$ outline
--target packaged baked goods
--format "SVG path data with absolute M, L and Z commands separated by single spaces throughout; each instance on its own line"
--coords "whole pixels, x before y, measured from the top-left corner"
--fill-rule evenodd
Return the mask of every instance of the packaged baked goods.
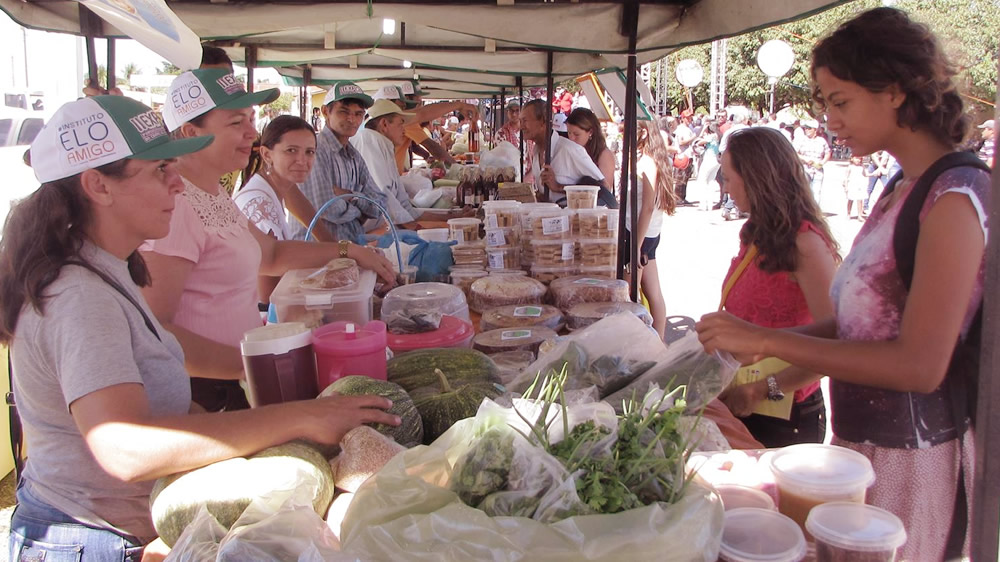
M 578 275 L 557 279 L 551 282 L 549 288 L 553 300 L 553 304 L 562 310 L 567 311 L 576 304 L 587 302 L 625 302 L 629 300 L 629 287 L 627 281 L 605 277 L 594 277 L 587 275 Z
M 558 337 L 556 332 L 548 328 L 539 326 L 504 329 L 498 329 L 480 333 L 473 338 L 473 349 L 480 351 L 488 355 L 512 351 L 526 350 L 537 353 L 539 347 L 544 341 Z
M 490 276 L 509 275 L 517 275 L 524 276 L 528 273 L 522 269 L 488 269 L 488 273 Z
M 590 277 L 594 277 L 606 279 L 613 279 L 617 277 L 617 268 L 616 264 L 611 266 L 578 266 L 578 275 L 585 275 Z
M 360 277 L 360 271 L 355 260 L 347 258 L 337 258 L 330 261 L 326 265 L 303 278 L 299 283 L 302 288 L 309 289 L 324 290 L 345 288 L 356 284 Z
M 592 209 L 596 207 L 600 186 L 594 186 L 584 185 L 582 186 L 567 186 L 563 189 L 566 195 L 568 209 Z
M 480 328 L 482 332 L 503 328 L 513 328 L 529 326 L 543 326 L 557 332 L 563 327 L 564 323 L 563 313 L 555 307 L 550 305 L 507 305 L 488 310 L 482 314 L 480 321 Z
M 516 201 L 488 201 L 483 204 L 485 218 L 484 222 L 486 229 L 495 228 L 514 228 L 519 226 L 520 203 Z
M 455 218 L 447 220 L 450 240 L 454 240 L 459 242 L 459 244 L 465 244 L 474 243 L 479 241 L 479 233 L 481 221 L 475 218 L 463 217 L 465 218 Z
M 588 239 L 605 238 L 617 239 L 618 221 L 618 209 L 596 208 L 594 209 L 581 209 L 577 211 L 578 228 L 575 232 L 582 238 Z
M 580 265 L 584 267 L 615 267 L 617 263 L 618 240 L 614 239 L 584 239 L 582 238 L 578 240 L 578 245 L 580 249 Z
M 470 289 L 471 297 L 469 303 L 472 310 L 480 313 L 493 308 L 506 305 L 514 305 L 541 304 L 546 291 L 545 285 L 536 280 L 524 275 L 491 275 L 475 280 Z
M 372 319 L 373 295 L 376 283 L 377 276 L 372 270 L 363 270 L 357 283 L 337 289 L 314 289 L 303 287 L 301 281 L 315 271 L 303 269 L 301 270 L 290 270 L 284 274 L 270 297 L 270 301 L 275 307 L 278 322 L 303 322 L 307 327 L 312 328 L 339 321 L 351 322 L 363 326 Z
M 452 256 L 455 266 L 462 266 L 480 268 L 485 267 L 486 263 L 486 254 L 484 245 L 479 244 L 477 245 L 456 245 L 451 247 Z
M 575 242 L 571 239 L 554 240 L 546 239 L 535 239 L 530 241 L 533 249 L 533 260 L 530 265 L 537 266 L 549 266 L 547 267 L 559 266 L 563 267 L 573 265 L 575 261 Z
M 571 237 L 571 223 L 572 211 L 567 209 L 542 209 L 532 212 L 530 216 L 532 237 L 535 239 L 563 239 Z
M 463 292 L 468 300 L 470 296 L 470 289 L 473 282 L 478 279 L 484 277 L 488 274 L 485 270 L 479 269 L 453 269 L 450 272 L 450 279 L 452 284 L 460 288 Z
M 520 268 L 520 248 L 516 246 L 505 246 L 503 247 L 487 247 L 486 250 L 488 267 L 491 269 L 516 269 Z
M 560 278 L 575 275 L 577 272 L 577 268 L 573 266 L 558 266 L 554 267 L 548 266 L 532 266 L 530 271 L 531 277 L 548 285 L 552 281 Z
M 397 287 L 391 290 L 383 300 L 381 312 L 383 317 L 388 317 L 400 310 L 409 315 L 423 311 L 431 311 L 445 315 L 455 316 L 467 322 L 470 321 L 467 301 L 465 295 L 460 288 L 450 284 L 431 282 L 423 282 Z
M 625 312 L 633 314 L 642 320 L 648 326 L 652 325 L 652 317 L 646 307 L 641 304 L 632 302 L 590 302 L 573 305 L 566 313 L 567 327 L 571 330 L 576 330 L 584 328 L 606 317 Z
M 539 203 L 522 203 L 518 209 L 519 217 L 519 225 L 521 229 L 522 235 L 529 238 L 532 237 L 532 232 L 533 226 L 531 220 L 531 214 L 536 211 L 545 210 L 560 210 L 559 206 L 554 203 Z
M 485 238 L 486 246 L 490 247 L 515 246 L 519 244 L 520 237 L 516 228 L 510 227 L 499 227 L 497 228 L 487 228 L 485 231 Z

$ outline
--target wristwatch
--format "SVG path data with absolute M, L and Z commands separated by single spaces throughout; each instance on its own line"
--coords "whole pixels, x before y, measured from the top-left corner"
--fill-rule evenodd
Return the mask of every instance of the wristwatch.
M 785 395 L 780 388 L 774 375 L 769 375 L 766 379 L 768 390 L 767 399 L 771 401 L 779 401 L 784 399 Z
M 339 248 L 339 258 L 348 258 L 348 252 L 350 245 L 350 241 L 346 240 L 338 240 Z

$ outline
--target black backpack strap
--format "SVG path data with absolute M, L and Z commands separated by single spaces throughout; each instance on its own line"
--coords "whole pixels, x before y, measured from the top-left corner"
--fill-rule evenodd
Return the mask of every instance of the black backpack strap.
M 9 420 L 9 435 L 11 448 L 15 470 L 15 483 L 19 480 L 23 470 L 23 434 L 21 421 L 16 407 L 13 389 L 12 350 L 8 349 L 7 359 L 9 390 L 5 397 L 6 402 L 9 408 L 8 412 Z

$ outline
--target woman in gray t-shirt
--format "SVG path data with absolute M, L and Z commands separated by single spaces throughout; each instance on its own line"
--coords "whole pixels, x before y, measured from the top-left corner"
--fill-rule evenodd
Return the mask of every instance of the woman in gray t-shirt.
M 333 397 L 218 414 L 192 413 L 190 382 L 178 341 L 157 322 L 138 290 L 151 280 L 137 249 L 143 241 L 167 235 L 176 196 L 184 187 L 175 169 L 177 157 L 205 148 L 213 137 L 171 140 L 158 113 L 132 99 L 116 96 L 100 96 L 71 102 L 60 108 L 31 145 L 31 162 L 42 187 L 14 207 L 7 220 L 0 252 L 0 343 L 10 345 L 13 363 L 13 387 L 30 457 L 24 468 L 10 534 L 9 559 L 52 559 L 65 552 L 77 553 L 78 560 L 139 560 L 145 547 L 156 538 L 149 512 L 149 496 L 154 479 L 256 451 L 300 437 L 327 444 L 336 444 L 345 432 L 364 422 L 398 424 L 398 419 L 383 411 L 391 403 L 379 397 Z

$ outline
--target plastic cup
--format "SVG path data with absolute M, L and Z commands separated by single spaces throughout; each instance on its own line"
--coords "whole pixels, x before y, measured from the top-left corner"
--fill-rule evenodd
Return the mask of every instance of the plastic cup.
M 855 561 L 874 562 L 894 562 L 898 548 L 906 542 L 907 536 L 903 523 L 897 516 L 885 510 L 873 506 L 849 502 L 832 502 L 817 506 L 811 510 L 806 522 L 806 527 L 811 535 L 815 538 L 817 562 Z
M 760 490 L 745 486 L 735 485 L 720 485 L 715 488 L 722 500 L 725 511 L 741 508 L 756 508 L 774 511 L 775 507 L 774 502 L 768 494 Z
M 805 523 L 811 509 L 820 504 L 837 501 L 845 501 L 864 504 L 867 487 L 874 483 L 875 475 L 869 459 L 853 450 L 831 445 L 815 444 L 801 444 L 783 448 L 771 457 L 770 465 L 778 491 L 778 507 L 780 512 L 792 518 L 805 530 Z
M 408 285 L 416 282 L 418 266 L 408 265 L 403 267 L 401 272 L 397 276 L 397 281 L 398 285 Z
M 791 519 L 772 510 L 748 507 L 726 510 L 719 559 L 728 562 L 799 562 L 807 555 L 807 546 L 804 535 L 798 525 Z
M 592 209 L 596 207 L 600 187 L 596 186 L 567 186 L 564 188 L 567 200 L 567 208 L 572 209 Z

